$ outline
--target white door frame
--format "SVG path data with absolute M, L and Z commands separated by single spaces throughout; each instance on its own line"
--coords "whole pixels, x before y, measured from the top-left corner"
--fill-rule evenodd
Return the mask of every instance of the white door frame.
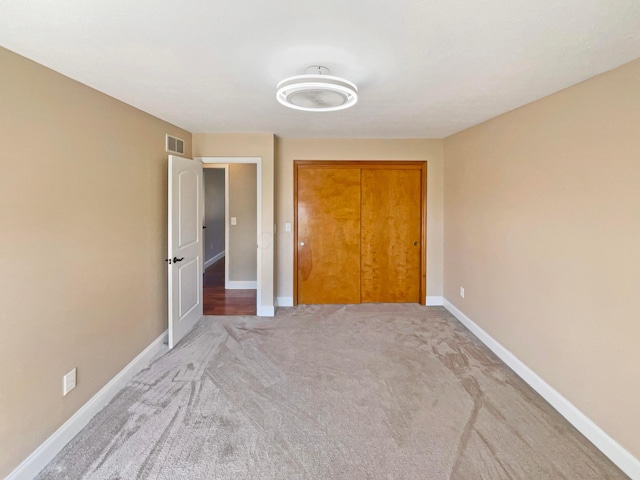
M 261 308 L 262 302 L 262 250 L 260 247 L 260 241 L 263 237 L 262 214 L 262 207 L 263 203 L 262 194 L 262 157 L 196 157 L 196 160 L 200 160 L 204 164 L 218 164 L 220 169 L 225 166 L 225 255 L 228 255 L 229 247 L 229 164 L 256 164 L 257 212 L 257 236 L 256 240 L 257 250 L 256 293 L 256 302 L 257 314 L 260 316 L 272 316 L 273 312 L 266 312 Z M 225 288 L 229 287 L 229 263 L 227 258 L 225 261 Z

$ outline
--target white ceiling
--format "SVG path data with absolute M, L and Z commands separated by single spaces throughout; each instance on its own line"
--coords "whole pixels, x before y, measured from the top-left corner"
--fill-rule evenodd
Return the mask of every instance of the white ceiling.
M 640 0 L 122 0 L 0 0 L 0 45 L 192 132 L 268 132 L 287 137 L 353 137 L 440 138 L 451 134 L 640 57 Z M 344 77 L 358 84 L 360 101 L 350 110 L 326 113 L 310 113 L 286 109 L 275 100 L 275 85 L 285 77 L 304 73 L 305 67 L 318 64 L 331 68 L 331 74 Z

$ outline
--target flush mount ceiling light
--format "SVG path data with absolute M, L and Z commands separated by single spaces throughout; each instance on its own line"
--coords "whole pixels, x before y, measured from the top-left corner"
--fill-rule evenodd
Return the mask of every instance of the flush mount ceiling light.
M 284 79 L 277 86 L 277 100 L 283 105 L 296 110 L 324 112 L 341 110 L 354 106 L 358 99 L 356 85 L 342 78 L 328 75 L 329 69 L 322 66 L 313 66 L 306 69 L 305 74 Z

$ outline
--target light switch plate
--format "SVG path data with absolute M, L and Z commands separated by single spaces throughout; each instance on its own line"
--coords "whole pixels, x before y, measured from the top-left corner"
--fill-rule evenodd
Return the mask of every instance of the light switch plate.
M 237 218 L 235 217 L 231 217 L 230 221 L 231 225 L 237 225 Z
M 63 395 L 66 396 L 70 391 L 76 387 L 77 379 L 77 369 L 75 368 L 63 377 Z

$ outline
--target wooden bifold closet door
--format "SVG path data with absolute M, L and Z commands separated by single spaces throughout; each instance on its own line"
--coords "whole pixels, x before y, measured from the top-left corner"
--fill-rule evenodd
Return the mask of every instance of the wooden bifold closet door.
M 296 161 L 294 165 L 295 250 L 294 297 L 295 304 L 346 304 L 387 302 L 402 303 L 425 303 L 425 226 L 426 162 L 342 162 Z
M 360 303 L 360 169 L 335 169 L 325 168 L 323 169 L 303 169 L 298 172 L 298 220 L 297 224 L 298 240 L 297 254 L 298 262 L 298 299 L 300 303 L 314 304 L 335 303 Z

